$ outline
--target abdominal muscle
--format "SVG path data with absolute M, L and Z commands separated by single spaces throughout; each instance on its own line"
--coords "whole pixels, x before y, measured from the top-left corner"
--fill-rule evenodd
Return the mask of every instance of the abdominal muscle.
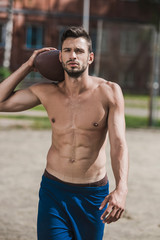
M 106 174 L 106 169 L 105 165 L 106 161 L 105 150 L 105 136 L 102 140 L 102 135 L 98 132 L 89 132 L 88 134 L 83 131 L 77 131 L 73 129 L 64 134 L 53 132 L 52 139 L 52 144 L 49 150 L 47 157 L 47 163 L 46 170 L 51 174 L 65 182 L 76 183 L 89 183 L 98 181 L 102 179 Z

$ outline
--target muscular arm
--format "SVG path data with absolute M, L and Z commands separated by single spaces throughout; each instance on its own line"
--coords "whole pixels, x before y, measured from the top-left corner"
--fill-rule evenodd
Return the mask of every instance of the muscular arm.
M 36 95 L 33 92 L 31 87 L 24 90 L 14 91 L 16 87 L 25 77 L 29 73 L 33 70 L 34 66 L 34 60 L 37 55 L 38 54 L 44 51 L 47 51 L 53 48 L 44 48 L 39 50 L 34 51 L 34 52 L 27 62 L 26 62 L 16 71 L 12 74 L 0 84 L 0 111 L 3 112 L 9 112 L 22 111 L 33 107 L 39 104 L 40 104 L 40 102 Z
M 128 150 L 125 137 L 125 130 L 124 107 L 124 102 L 122 94 L 120 89 L 118 85 L 114 84 L 112 86 L 112 95 L 111 100 L 109 104 L 109 112 L 108 123 L 109 137 L 111 149 L 110 156 L 111 154 L 111 159 L 112 167 L 115 179 L 116 186 L 115 190 L 108 195 L 102 203 L 102 209 L 108 202 L 108 206 L 101 219 L 108 223 L 114 222 L 120 218 L 122 213 L 124 210 L 127 192 L 128 167 Z
M 113 92 L 114 94 L 114 99 L 110 106 L 108 122 L 109 136 L 110 143 L 111 149 L 110 156 L 111 154 L 111 160 L 113 172 L 115 177 L 116 185 L 116 189 L 119 189 L 123 191 L 127 191 L 128 168 L 128 151 L 125 136 L 125 128 L 124 107 L 124 102 L 122 94 L 120 89 L 118 86 L 114 86 Z
M 0 84 L 0 111 L 6 112 L 10 112 L 21 111 L 28 109 L 35 106 L 35 105 L 39 104 L 39 100 L 38 99 L 32 92 L 30 88 L 23 90 L 15 91 L 14 93 L 14 90 L 18 84 L 18 83 L 22 81 L 25 76 L 30 72 L 30 68 L 27 63 L 26 63 L 21 66 L 21 67 L 5 80 Z

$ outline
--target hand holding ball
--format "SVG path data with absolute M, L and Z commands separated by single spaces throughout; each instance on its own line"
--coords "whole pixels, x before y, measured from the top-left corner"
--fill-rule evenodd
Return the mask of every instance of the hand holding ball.
M 60 82 L 64 80 L 64 71 L 61 63 L 59 60 L 59 50 L 49 50 L 51 51 L 46 51 L 39 54 L 37 56 L 34 61 L 34 65 L 37 70 L 46 78 L 50 80 L 56 81 Z

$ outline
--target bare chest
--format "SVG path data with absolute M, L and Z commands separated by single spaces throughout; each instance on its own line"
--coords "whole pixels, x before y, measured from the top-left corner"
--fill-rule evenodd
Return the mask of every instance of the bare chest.
M 107 120 L 108 110 L 104 108 L 104 107 L 101 101 L 94 96 L 85 98 L 74 98 L 72 99 L 58 98 L 51 96 L 53 97 L 49 97 L 46 103 L 46 109 L 48 113 L 49 118 L 51 122 L 52 126 L 53 129 L 62 130 L 76 129 L 91 130 L 96 130 L 100 129 L 105 128 L 107 124 Z

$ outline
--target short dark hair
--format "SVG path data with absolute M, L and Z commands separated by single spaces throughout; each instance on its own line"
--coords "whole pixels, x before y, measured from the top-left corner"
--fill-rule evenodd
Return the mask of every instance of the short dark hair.
M 92 52 L 92 41 L 89 35 L 82 26 L 77 27 L 75 26 L 71 26 L 73 27 L 68 27 L 63 33 L 62 37 L 61 38 L 61 49 L 63 44 L 63 43 L 66 39 L 71 37 L 72 38 L 77 38 L 81 37 L 85 39 L 86 39 L 86 40 L 88 44 L 88 48 L 89 52 Z

